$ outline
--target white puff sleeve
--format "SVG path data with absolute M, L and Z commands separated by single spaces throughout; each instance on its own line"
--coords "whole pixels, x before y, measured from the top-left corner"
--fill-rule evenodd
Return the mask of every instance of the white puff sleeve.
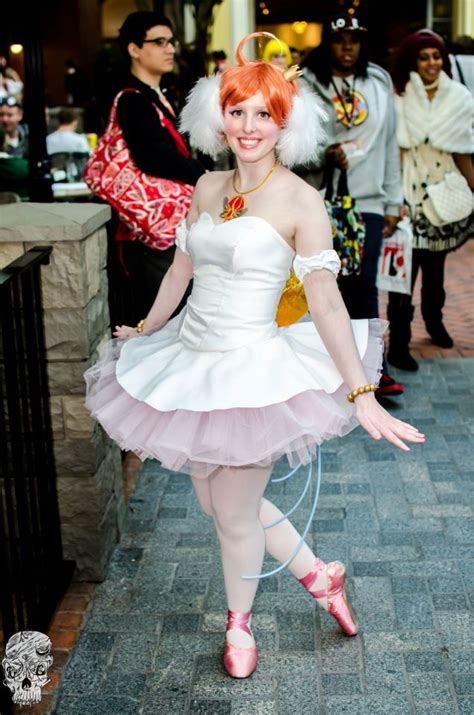
M 184 254 L 189 255 L 188 251 L 186 249 L 186 244 L 188 232 L 184 218 L 177 227 L 176 232 L 175 244 Z
M 331 271 L 337 277 L 341 267 L 341 263 L 338 255 L 336 251 L 332 249 L 328 249 L 309 257 L 303 257 L 297 254 L 295 257 L 293 266 L 295 274 L 300 281 L 303 282 L 304 277 L 313 271 L 325 269 Z

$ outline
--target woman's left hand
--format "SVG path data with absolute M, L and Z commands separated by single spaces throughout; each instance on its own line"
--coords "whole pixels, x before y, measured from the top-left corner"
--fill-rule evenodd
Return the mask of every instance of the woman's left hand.
M 385 439 L 404 451 L 410 451 L 410 449 L 405 443 L 405 441 L 419 444 L 425 443 L 425 436 L 417 429 L 411 425 L 396 418 L 391 415 L 377 402 L 373 393 L 369 393 L 358 396 L 355 400 L 357 418 L 362 426 L 369 434 L 373 439 L 378 440 Z
M 138 337 L 139 334 L 137 333 L 136 328 L 131 327 L 123 325 L 122 326 L 116 325 L 113 332 L 113 336 L 124 340 L 135 337 Z

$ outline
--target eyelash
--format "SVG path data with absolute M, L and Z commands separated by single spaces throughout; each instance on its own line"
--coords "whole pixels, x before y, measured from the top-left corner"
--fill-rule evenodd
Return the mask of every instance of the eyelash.
M 242 113 L 242 110 L 232 110 L 230 113 L 232 117 L 240 117 Z M 258 113 L 260 117 L 266 119 L 270 117 L 270 113 L 263 111 Z

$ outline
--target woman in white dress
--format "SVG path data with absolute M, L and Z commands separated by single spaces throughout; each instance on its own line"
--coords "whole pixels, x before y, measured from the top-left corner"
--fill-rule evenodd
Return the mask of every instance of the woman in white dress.
M 345 566 L 338 561 L 327 564 L 315 556 L 285 516 L 263 496 L 275 461 L 285 454 L 292 467 L 311 463 L 320 442 L 346 433 L 360 423 L 376 441 L 384 438 L 407 452 L 407 442 L 421 443 L 425 439 L 415 428 L 390 416 L 375 400 L 374 391 L 382 359 L 383 321 L 350 321 L 336 283 L 340 262 L 332 247 L 330 225 L 320 194 L 286 167 L 310 158 L 320 135 L 320 109 L 315 97 L 281 69 L 263 62 L 248 62 L 243 55 L 244 37 L 237 51 L 237 66 L 216 77 L 200 80 L 188 99 L 181 123 L 195 146 L 214 155 L 226 144 L 236 157 L 237 170 L 204 174 L 197 184 L 186 227 L 178 230 L 176 255 L 149 314 L 136 328 L 117 325 L 108 354 L 87 373 L 89 409 L 120 446 L 159 460 L 169 469 L 189 472 L 202 509 L 213 517 L 221 548 L 228 612 L 223 666 L 232 677 L 247 678 L 257 666 L 257 651 L 249 621 L 265 550 L 289 569 L 321 606 L 331 612 L 347 636 L 358 632 L 345 593 Z M 292 266 L 304 285 L 312 320 L 280 329 L 274 321 L 278 302 Z M 184 311 L 168 322 L 192 278 L 194 288 Z

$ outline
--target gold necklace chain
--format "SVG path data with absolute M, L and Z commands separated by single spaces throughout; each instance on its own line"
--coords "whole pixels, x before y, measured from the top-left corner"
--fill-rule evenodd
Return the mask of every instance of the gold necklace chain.
M 269 172 L 259 184 L 255 187 L 249 190 L 245 191 L 239 191 L 235 184 L 236 175 L 238 170 L 235 171 L 232 180 L 232 187 L 236 194 L 241 196 L 249 194 L 259 189 L 271 176 L 275 169 L 277 164 L 277 160 L 275 159 L 274 163 Z

